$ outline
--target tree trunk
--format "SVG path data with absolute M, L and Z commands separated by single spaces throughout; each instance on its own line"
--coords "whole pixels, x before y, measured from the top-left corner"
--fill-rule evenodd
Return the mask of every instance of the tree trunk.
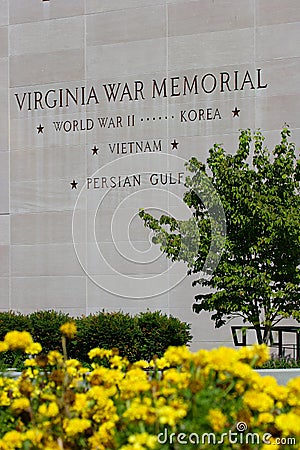
M 267 326 L 264 331 L 263 340 L 264 343 L 268 345 L 270 342 L 271 344 L 271 332 L 272 328 L 269 326 Z
M 263 336 L 262 335 L 262 331 L 260 325 L 258 325 L 254 327 L 256 332 L 257 342 L 259 344 L 263 344 L 264 342 Z
M 264 342 L 267 346 L 270 341 L 271 335 L 271 327 L 265 327 L 265 328 L 262 333 L 262 329 L 258 324 L 255 328 L 257 340 L 258 345 L 259 344 L 263 344 Z

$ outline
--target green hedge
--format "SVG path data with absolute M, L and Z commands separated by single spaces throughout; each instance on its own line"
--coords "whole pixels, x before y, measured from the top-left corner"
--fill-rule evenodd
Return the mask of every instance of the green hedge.
M 153 312 L 147 311 L 134 316 L 121 312 L 114 312 L 108 313 L 104 311 L 78 318 L 72 318 L 66 313 L 50 311 L 40 311 L 25 315 L 15 312 L 0 312 L 0 340 L 2 340 L 7 332 L 15 329 L 19 331 L 27 330 L 31 333 L 35 341 L 40 342 L 45 353 L 55 349 L 61 350 L 61 334 L 59 329 L 62 324 L 73 319 L 76 323 L 78 332 L 73 340 L 67 344 L 69 357 L 78 359 L 82 362 L 89 362 L 88 353 L 91 348 L 100 347 L 107 349 L 117 348 L 121 356 L 125 356 L 132 362 L 142 359 L 150 361 L 154 355 L 161 357 L 169 346 L 187 345 L 191 340 L 190 325 L 174 317 L 163 314 L 159 311 Z M 6 352 L 1 354 L 0 366 L 13 366 L 21 367 L 24 356 L 14 352 Z

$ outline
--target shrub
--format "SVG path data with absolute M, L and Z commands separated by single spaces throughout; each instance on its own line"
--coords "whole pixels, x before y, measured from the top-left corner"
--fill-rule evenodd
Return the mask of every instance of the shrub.
M 140 337 L 139 329 L 135 325 L 135 321 L 129 314 L 125 314 L 121 312 L 116 312 L 106 313 L 103 311 L 98 313 L 83 317 L 76 320 L 78 331 L 75 341 L 70 348 L 70 355 L 82 361 L 89 362 L 88 353 L 92 348 L 100 346 L 105 349 L 117 348 L 121 356 L 126 356 L 131 361 L 137 360 Z
M 30 324 L 30 331 L 35 341 L 39 342 L 42 346 L 44 352 L 47 353 L 51 350 L 61 350 L 61 334 L 59 329 L 61 325 L 69 320 L 71 320 L 68 313 L 58 312 L 51 310 L 47 311 L 37 311 L 32 313 L 28 316 L 28 320 Z
M 273 357 L 262 366 L 261 369 L 283 369 L 300 368 L 300 360 L 298 360 L 291 358 L 277 357 Z
M 6 312 L 0 312 L 0 339 L 2 340 L 7 333 L 8 331 L 15 330 L 21 331 L 25 330 L 30 331 L 30 322 L 29 317 L 18 312 L 10 311 Z
M 76 337 L 68 342 L 68 350 L 70 357 L 75 358 L 84 363 L 89 363 L 88 352 L 94 347 L 101 347 L 107 349 L 117 348 L 120 355 L 132 362 L 142 359 L 149 361 L 155 355 L 161 356 L 169 345 L 181 345 L 188 344 L 191 340 L 190 325 L 176 318 L 165 315 L 159 311 L 142 313 L 136 316 L 121 312 L 113 312 L 109 313 L 104 311 L 74 319 L 66 313 L 50 311 L 38 311 L 26 316 L 19 313 L 2 313 L 3 317 L 2 323 L 0 318 L 0 338 L 4 338 L 5 333 L 14 329 L 21 331 L 26 330 L 30 332 L 35 340 L 41 343 L 44 353 L 61 348 L 61 335 L 59 329 L 61 325 L 67 321 L 75 320 L 78 331 Z M 2 354 L 0 358 L 0 368 L 15 366 L 21 370 L 24 357 L 17 351 L 10 351 Z
M 177 318 L 163 314 L 159 311 L 153 312 L 147 311 L 149 312 L 141 313 L 136 317 L 136 322 L 140 332 L 140 342 L 138 354 L 138 359 L 144 359 L 148 361 L 155 355 L 161 357 L 166 349 L 171 345 L 176 346 L 184 345 L 191 341 L 190 325 L 182 322 Z

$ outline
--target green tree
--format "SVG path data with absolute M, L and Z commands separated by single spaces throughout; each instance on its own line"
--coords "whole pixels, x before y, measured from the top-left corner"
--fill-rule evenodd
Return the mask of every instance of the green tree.
M 238 149 L 234 155 L 227 154 L 221 145 L 215 144 L 211 150 L 206 165 L 193 157 L 186 166 L 190 174 L 186 179 L 186 192 L 183 199 L 192 212 L 190 221 L 179 221 L 172 217 L 164 215 L 157 219 L 143 210 L 139 213 L 145 225 L 154 231 L 154 242 L 160 244 L 162 251 L 171 259 L 185 261 L 188 267 L 188 274 L 199 274 L 192 284 L 210 288 L 209 293 L 196 295 L 193 310 L 197 313 L 204 311 L 213 312 L 212 318 L 217 329 L 231 319 L 238 316 L 255 327 L 258 343 L 268 342 L 271 328 L 284 318 L 291 317 L 300 321 L 300 291 L 299 287 L 300 243 L 299 213 L 300 199 L 299 194 L 300 162 L 296 157 L 295 145 L 289 142 L 290 131 L 287 125 L 281 130 L 281 141 L 274 149 L 271 154 L 264 145 L 264 138 L 259 130 L 253 134 L 249 129 L 240 132 Z M 225 213 L 226 229 L 226 238 L 222 222 L 222 205 Z M 263 334 L 260 327 L 265 327 Z

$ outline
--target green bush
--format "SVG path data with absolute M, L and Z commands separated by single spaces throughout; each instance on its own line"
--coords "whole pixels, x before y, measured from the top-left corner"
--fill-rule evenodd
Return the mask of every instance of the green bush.
M 159 311 L 153 312 L 148 311 L 144 313 L 140 313 L 135 319 L 140 332 L 140 341 L 138 355 L 137 359 L 144 359 L 148 361 L 155 355 L 161 357 L 169 346 L 179 346 L 184 345 L 191 341 L 190 326 L 189 324 L 182 322 L 177 318 L 163 314 Z
M 73 319 L 76 323 L 78 332 L 73 340 L 68 341 L 68 353 L 71 358 L 75 358 L 84 363 L 89 363 L 88 353 L 92 348 L 99 347 L 106 349 L 117 348 L 121 357 L 127 357 L 130 363 L 142 359 L 149 361 L 156 355 L 160 358 L 170 345 L 176 346 L 187 345 L 191 340 L 190 325 L 174 317 L 163 314 L 159 311 L 141 313 L 135 316 L 121 312 L 100 312 L 75 319 L 64 313 L 50 310 L 48 311 L 38 311 L 28 315 L 12 312 L 0 313 L 0 339 L 3 339 L 6 333 L 13 330 L 24 331 L 29 331 L 35 340 L 42 345 L 44 354 L 52 350 L 61 350 L 61 334 L 59 329 L 62 324 Z M 0 365 L 0 370 L 12 366 L 22 369 L 22 363 L 25 357 L 17 352 L 9 351 L 1 354 Z
M 69 353 L 71 357 L 87 362 L 89 361 L 88 354 L 89 350 L 96 347 L 100 347 L 106 349 L 117 348 L 121 356 L 125 356 L 131 361 L 135 361 L 137 357 L 140 337 L 139 330 L 135 325 L 134 319 L 128 314 L 117 312 L 107 313 L 101 312 L 77 319 L 76 322 L 78 331 L 76 336 L 76 340 L 73 344 L 73 347 L 69 348 Z
M 294 358 L 274 357 L 276 358 L 272 358 L 260 367 L 260 369 L 285 369 L 300 368 L 300 360 L 292 359 Z
M 60 326 L 64 323 L 71 320 L 71 319 L 68 313 L 57 312 L 53 310 L 48 311 L 38 311 L 30 314 L 28 318 L 30 325 L 30 332 L 34 340 L 42 345 L 44 353 L 48 353 L 51 350 L 61 350 L 61 333 L 59 330 Z
M 0 312 L 0 340 L 3 340 L 5 335 L 8 331 L 14 330 L 21 331 L 30 331 L 30 322 L 29 317 L 18 312 L 9 311 L 7 312 Z

